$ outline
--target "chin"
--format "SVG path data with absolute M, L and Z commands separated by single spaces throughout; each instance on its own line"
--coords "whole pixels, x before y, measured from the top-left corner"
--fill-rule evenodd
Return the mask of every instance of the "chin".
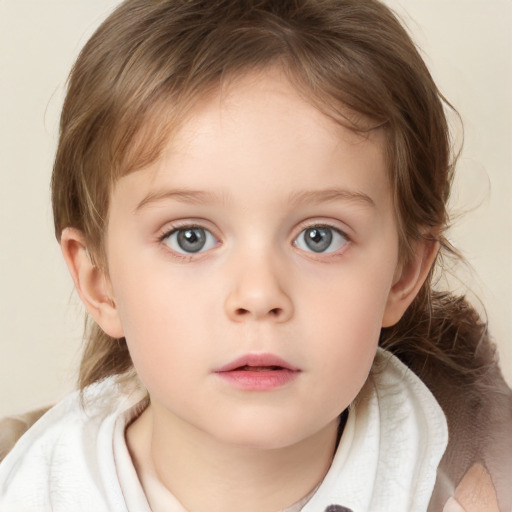
M 296 421 L 273 420 L 269 418 L 261 417 L 257 421 L 239 422 L 228 422 L 229 430 L 222 432 L 221 437 L 223 442 L 236 446 L 260 450 L 277 450 L 286 448 L 295 445 L 316 434 L 319 430 L 304 427 L 302 430 Z

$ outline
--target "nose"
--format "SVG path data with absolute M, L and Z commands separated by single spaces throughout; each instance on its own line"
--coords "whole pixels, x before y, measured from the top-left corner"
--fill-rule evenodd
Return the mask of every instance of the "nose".
M 239 258 L 240 262 L 234 272 L 232 272 L 230 281 L 232 285 L 225 300 L 225 307 L 228 317 L 233 321 L 239 322 L 251 320 L 268 320 L 279 323 L 288 321 L 293 315 L 293 304 L 291 298 L 284 288 L 284 269 L 273 268 L 272 263 L 267 260 L 260 259 L 257 261 Z

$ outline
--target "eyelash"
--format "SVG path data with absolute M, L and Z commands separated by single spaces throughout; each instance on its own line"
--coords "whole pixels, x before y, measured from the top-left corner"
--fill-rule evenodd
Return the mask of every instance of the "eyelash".
M 216 245 L 219 243 L 218 238 L 212 231 L 212 230 L 198 223 L 184 223 L 186 224 L 175 225 L 167 229 L 163 233 L 158 236 L 158 242 L 166 246 L 173 256 L 180 259 L 189 260 L 195 258 L 203 253 L 203 247 L 201 247 L 195 252 L 182 252 L 179 250 L 173 248 L 165 241 L 170 239 L 176 233 L 190 231 L 195 229 L 203 231 L 207 233 L 217 241 Z
M 313 257 L 328 257 L 339 256 L 341 251 L 351 242 L 351 239 L 346 232 L 342 230 L 338 227 L 328 223 L 329 222 L 317 222 L 310 224 L 305 223 L 300 226 L 297 234 L 293 237 L 293 245 L 299 249 L 309 254 Z M 310 250 L 304 249 L 299 246 L 301 236 L 304 240 L 308 230 L 329 230 L 331 234 L 331 239 L 329 240 L 329 244 L 334 241 L 337 237 L 341 237 L 343 239 L 343 243 L 341 247 L 337 249 L 321 251 L 316 251 L 310 248 Z M 333 232 L 335 237 L 332 237 Z M 330 247 L 326 249 L 330 249 Z
M 339 255 L 339 251 L 351 241 L 350 237 L 343 231 L 337 227 L 327 223 L 317 223 L 310 224 L 304 223 L 299 227 L 298 233 L 292 238 L 292 245 L 298 249 L 313 256 L 334 256 Z M 158 242 L 166 246 L 173 256 L 180 259 L 189 260 L 196 258 L 214 247 L 203 250 L 204 245 L 200 247 L 197 251 L 186 252 L 185 250 L 181 251 L 173 248 L 166 242 L 176 233 L 197 229 L 207 233 L 216 240 L 216 246 L 220 243 L 218 237 L 208 228 L 198 223 L 187 223 L 173 226 L 158 236 Z M 310 248 L 310 250 L 300 247 L 299 237 L 305 237 L 308 230 L 328 230 L 336 236 L 344 239 L 343 246 L 338 249 L 321 251 L 316 251 Z M 329 244 L 334 240 L 331 236 Z

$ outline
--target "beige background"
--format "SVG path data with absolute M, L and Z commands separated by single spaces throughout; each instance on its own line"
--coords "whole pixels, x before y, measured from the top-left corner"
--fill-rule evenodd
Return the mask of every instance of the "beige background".
M 0 416 L 56 401 L 73 387 L 78 362 L 82 327 L 82 313 L 53 235 L 49 191 L 49 181 L 66 76 L 78 51 L 97 25 L 118 1 L 111 0 L 0 0 Z M 452 231 L 451 237 L 466 256 L 475 270 L 459 269 L 461 282 L 451 279 L 452 285 L 461 290 L 467 284 L 486 306 L 491 328 L 500 350 L 504 372 L 512 383 L 512 339 L 510 333 L 512 308 L 512 0 L 388 0 L 389 4 L 400 13 L 422 48 L 426 59 L 443 92 L 459 110 L 465 123 L 465 147 L 459 167 L 459 178 L 454 195 L 454 208 L 459 213 L 466 212 Z

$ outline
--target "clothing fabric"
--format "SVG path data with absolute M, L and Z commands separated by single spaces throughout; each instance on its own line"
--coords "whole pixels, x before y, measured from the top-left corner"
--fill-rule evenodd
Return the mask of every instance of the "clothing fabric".
M 125 428 L 148 406 L 144 392 L 108 379 L 86 389 L 83 396 L 84 408 L 79 393 L 73 394 L 46 413 L 20 440 L 0 465 L 0 511 L 9 512 L 150 512 L 150 506 L 131 459 L 125 439 Z M 445 418 L 438 404 L 424 384 L 394 356 L 379 349 L 372 371 L 365 385 L 350 408 L 345 428 L 329 471 L 307 503 L 298 505 L 305 512 L 348 509 L 354 512 L 425 512 L 432 494 L 438 465 L 445 450 L 448 436 Z M 184 512 L 176 499 L 169 512 Z

